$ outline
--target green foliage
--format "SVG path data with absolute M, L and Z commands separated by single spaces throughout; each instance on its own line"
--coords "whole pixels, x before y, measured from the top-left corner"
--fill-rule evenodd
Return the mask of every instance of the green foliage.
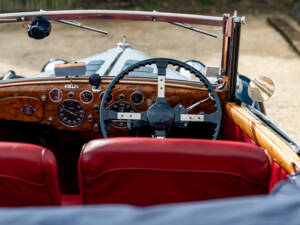
M 146 1 L 144 0 L 140 0 L 137 2 L 137 6 L 143 9 L 144 10 L 154 10 L 158 8 L 158 0 L 150 0 Z
M 53 0 L 47 0 L 46 3 L 47 10 L 48 9 L 52 9 L 53 8 L 52 1 Z
M 201 5 L 205 6 L 210 5 L 212 4 L 212 0 L 201 0 Z

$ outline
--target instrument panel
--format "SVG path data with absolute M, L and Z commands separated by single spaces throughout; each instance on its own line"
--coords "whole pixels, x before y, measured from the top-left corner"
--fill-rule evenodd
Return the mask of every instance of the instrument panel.
M 98 90 L 93 90 L 87 78 L 74 78 L 70 83 L 70 79 L 64 78 L 54 78 L 52 79 L 20 80 L 1 82 L 0 87 L 0 107 L 2 111 L 0 115 L 0 119 L 9 120 L 31 122 L 48 125 L 60 130 L 69 130 L 85 132 L 99 132 L 99 109 L 102 97 L 107 86 L 110 82 L 112 78 L 104 78 Z M 119 112 L 142 112 L 147 110 L 156 101 L 157 89 L 157 79 L 132 79 L 127 79 L 116 85 L 111 96 L 109 96 L 108 102 L 106 107 Z M 173 83 L 166 84 L 166 100 L 171 107 L 175 107 L 179 103 L 187 107 L 202 99 L 207 98 L 207 90 L 201 87 L 191 86 L 178 81 Z M 115 120 L 111 124 L 111 128 L 110 132 L 115 133 L 127 131 L 127 122 Z M 213 101 L 210 103 L 202 103 L 196 110 L 208 113 L 214 111 Z M 225 101 L 226 91 L 218 91 L 221 102 Z

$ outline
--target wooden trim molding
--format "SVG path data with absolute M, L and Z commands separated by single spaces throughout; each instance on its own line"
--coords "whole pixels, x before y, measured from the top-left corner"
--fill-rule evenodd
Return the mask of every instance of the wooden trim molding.
M 225 112 L 234 123 L 238 126 L 253 140 L 261 147 L 267 151 L 270 155 L 284 170 L 290 174 L 293 174 L 297 171 L 295 170 L 300 168 L 300 159 L 297 155 L 288 144 L 283 139 L 264 123 L 258 119 L 250 112 L 244 108 L 228 101 L 225 105 Z

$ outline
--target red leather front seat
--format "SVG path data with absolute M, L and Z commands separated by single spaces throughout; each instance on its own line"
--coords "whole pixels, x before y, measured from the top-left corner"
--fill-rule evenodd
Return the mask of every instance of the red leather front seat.
M 51 151 L 40 146 L 22 143 L 0 142 L 0 206 L 26 206 L 49 205 L 59 205 L 61 202 L 57 173 L 57 166 L 55 157 Z
M 124 203 L 142 206 L 165 203 L 202 200 L 247 195 L 267 193 L 270 173 L 270 164 L 269 159 L 265 152 L 256 145 L 238 142 L 202 140 L 186 139 L 163 139 L 141 138 L 109 138 L 111 139 L 94 140 L 84 146 L 78 164 L 79 180 L 82 202 L 84 204 L 107 203 Z

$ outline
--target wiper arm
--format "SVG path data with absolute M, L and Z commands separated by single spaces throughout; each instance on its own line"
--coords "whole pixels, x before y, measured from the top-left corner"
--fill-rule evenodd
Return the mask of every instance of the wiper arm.
M 203 34 L 209 36 L 216 38 L 218 37 L 217 35 L 204 31 L 203 31 L 188 24 L 181 23 L 175 22 L 168 22 L 171 24 L 187 29 Z
M 90 27 L 83 25 L 80 23 L 76 21 L 62 20 L 52 20 L 54 21 L 68 25 L 81 28 L 84 29 L 85 29 L 96 32 L 106 35 L 108 34 L 108 32 L 98 29 Z M 46 12 L 46 10 L 42 10 L 41 8 L 40 12 Z
M 108 32 L 98 29 L 90 27 L 83 25 L 80 23 L 75 21 L 61 20 L 54 20 L 54 21 L 68 25 L 81 28 L 96 32 L 106 35 L 108 34 Z

